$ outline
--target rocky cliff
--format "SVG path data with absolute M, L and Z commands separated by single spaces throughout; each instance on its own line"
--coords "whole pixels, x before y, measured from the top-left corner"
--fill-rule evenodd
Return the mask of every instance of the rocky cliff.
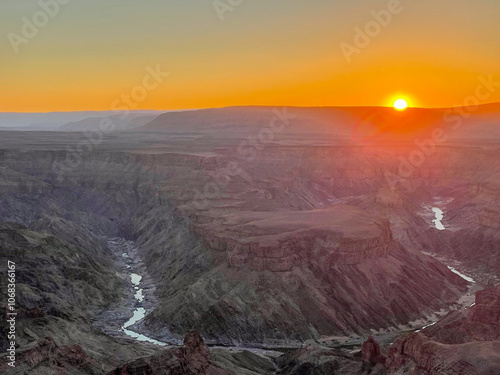
M 61 172 L 59 166 L 73 156 L 63 151 L 3 151 L 4 167 L 2 175 L 5 191 L 1 198 L 3 219 L 20 222 L 37 230 L 46 229 L 64 238 L 64 232 L 87 232 L 92 239 L 97 235 L 119 236 L 138 241 L 142 258 L 156 284 L 160 304 L 141 326 L 159 338 L 172 334 L 180 338 L 190 329 L 198 329 L 211 342 L 257 342 L 278 343 L 340 333 L 361 332 L 403 324 L 451 304 L 464 289 L 464 281 L 438 262 L 398 243 L 393 236 L 394 228 L 387 215 L 394 207 L 374 199 L 386 182 L 374 156 L 379 150 L 365 150 L 353 159 L 359 149 L 269 148 L 253 161 L 240 160 L 227 150 L 212 149 L 203 152 L 173 151 L 167 145 L 162 153 L 128 149 L 127 144 L 110 142 L 89 154 L 81 154 L 76 165 Z M 95 249 L 91 239 L 80 245 Z M 32 181 L 27 188 L 23 181 Z M 212 191 L 216 183 L 217 195 Z
M 427 337 L 421 333 L 414 333 L 408 337 L 399 339 L 394 348 L 390 349 L 388 358 L 386 364 L 392 374 L 411 374 L 415 375 L 426 374 L 449 374 L 480 375 L 495 374 L 500 372 L 500 342 L 495 342 L 469 343 L 450 345 L 439 343 Z
M 22 349 L 40 344 L 40 352 L 56 356 L 59 347 L 81 355 L 76 345 L 100 364 L 102 373 L 127 363 L 152 366 L 162 359 L 153 355 L 151 348 L 110 337 L 95 327 L 93 319 L 110 305 L 123 303 L 122 279 L 104 238 L 119 237 L 136 242 L 139 257 L 156 287 L 158 306 L 135 328 L 155 338 L 181 337 L 196 328 L 209 343 L 241 344 L 298 345 L 311 338 L 334 335 L 365 334 L 385 328 L 392 328 L 451 306 L 466 289 L 466 282 L 436 259 L 421 253 L 420 249 L 449 256 L 479 269 L 499 270 L 497 221 L 499 188 L 498 149 L 493 143 L 474 144 L 458 140 L 437 146 L 415 166 L 410 157 L 420 150 L 412 137 L 428 136 L 423 128 L 396 138 L 334 123 L 340 113 L 308 109 L 293 122 L 292 112 L 281 113 L 284 127 L 277 127 L 268 107 L 247 111 L 240 108 L 221 114 L 216 110 L 160 117 L 140 133 L 113 133 L 100 139 L 97 134 L 57 133 L 3 133 L 0 139 L 0 219 L 2 223 L 2 256 L 17 255 L 22 265 L 20 339 Z M 468 329 L 430 338 L 416 334 L 400 340 L 388 362 L 425 372 L 460 371 L 470 365 L 482 372 L 472 356 L 489 359 L 497 345 L 483 341 L 475 350 L 469 343 L 446 343 L 445 337 L 455 340 L 465 332 L 484 338 L 495 333 L 496 305 L 495 293 L 485 292 L 474 306 L 455 321 L 452 314 L 443 321 Z M 282 368 L 289 373 L 347 371 L 360 372 L 361 356 L 308 347 L 298 350 Z M 438 231 L 421 211 L 424 204 L 444 204 L 446 231 Z M 372 363 L 378 356 L 375 344 L 370 341 L 365 348 L 367 371 L 381 364 Z M 428 118 L 416 110 L 413 125 L 424 119 L 438 120 L 441 116 L 433 112 Z M 214 364 L 235 360 L 226 354 L 211 358 Z M 238 363 L 255 361 L 248 353 L 237 358 Z M 273 139 L 263 139 L 261 129 L 272 130 Z M 428 350 L 443 354 L 443 358 L 434 360 Z M 267 361 L 258 371 L 274 371 Z M 388 114 L 382 109 L 375 116 L 383 120 Z M 56 347 L 43 339 L 51 336 Z
M 464 343 L 474 341 L 500 341 L 500 286 L 495 287 L 489 287 L 476 293 L 476 301 L 474 305 L 464 311 L 459 311 L 451 313 L 438 323 L 424 330 L 425 334 L 437 341 L 449 344 L 453 344 Z
M 194 331 L 187 334 L 182 347 L 178 348 L 167 349 L 154 356 L 150 357 L 141 358 L 110 371 L 107 375 L 136 375 L 143 374 L 166 375 L 230 375 L 231 373 L 215 366 L 211 361 L 211 357 L 208 348 L 199 333 Z

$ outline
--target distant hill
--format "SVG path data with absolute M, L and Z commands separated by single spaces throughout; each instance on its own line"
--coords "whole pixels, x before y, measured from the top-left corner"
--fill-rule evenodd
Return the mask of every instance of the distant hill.
M 156 113 L 147 115 L 140 113 L 132 113 L 124 119 L 121 119 L 119 115 L 100 117 L 88 117 L 78 121 L 69 122 L 59 127 L 58 130 L 63 131 L 71 131 L 75 132 L 88 131 L 95 131 L 99 129 L 103 120 L 107 119 L 113 123 L 116 130 L 128 130 L 143 126 L 151 121 L 159 115 Z
M 493 103 L 473 108 L 467 107 L 461 109 L 445 108 L 428 109 L 422 108 L 410 108 L 400 113 L 389 107 L 287 107 L 285 113 L 283 107 L 233 107 L 161 114 L 148 124 L 133 131 L 140 131 L 170 133 L 194 133 L 210 135 L 225 138 L 235 138 L 246 137 L 274 124 L 279 128 L 281 123 L 276 111 L 284 113 L 290 116 L 286 131 L 287 136 L 300 137 L 305 135 L 322 137 L 325 141 L 332 137 L 339 138 L 351 138 L 371 140 L 376 139 L 388 139 L 412 137 L 430 137 L 434 129 L 441 128 L 446 131 L 448 139 L 472 138 L 487 139 L 491 138 L 500 139 L 500 103 Z M 285 137 L 280 137 L 283 142 Z M 460 111 L 466 115 L 460 115 Z
M 82 121 L 87 118 L 102 118 L 112 116 L 116 116 L 116 112 L 112 111 L 80 111 L 76 112 L 61 112 L 39 113 L 24 113 L 8 112 L 0 113 L 0 130 L 10 130 L 31 131 L 35 130 L 42 131 L 54 131 L 69 123 Z M 150 116 L 162 114 L 163 111 L 140 110 L 142 111 L 131 111 L 128 117 L 132 120 L 142 116 Z

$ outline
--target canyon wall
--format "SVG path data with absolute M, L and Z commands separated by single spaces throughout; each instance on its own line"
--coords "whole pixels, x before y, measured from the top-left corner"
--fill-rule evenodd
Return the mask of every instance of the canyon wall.
M 179 337 L 191 329 L 197 329 L 211 342 L 280 342 L 328 335 L 361 332 L 403 324 L 452 303 L 464 289 L 464 282 L 437 261 L 399 243 L 393 236 L 397 230 L 389 213 L 395 210 L 401 215 L 414 215 L 411 211 L 416 205 L 403 190 L 393 192 L 407 203 L 403 206 L 380 200 L 381 189 L 387 189 L 383 170 L 396 166 L 387 150 L 348 148 L 313 149 L 269 147 L 251 162 L 239 159 L 227 149 L 198 152 L 168 151 L 151 153 L 146 150 L 127 150 L 128 146 L 112 144 L 79 157 L 79 162 L 63 171 L 55 167 L 73 157 L 64 151 L 3 151 L 2 190 L 2 220 L 18 222 L 38 230 L 49 229 L 64 237 L 64 222 L 93 235 L 120 236 L 138 241 L 141 254 L 157 286 L 160 304 L 146 319 L 143 327 L 159 338 L 172 334 Z M 206 194 L 207 185 L 218 181 L 218 194 Z M 196 201 L 196 191 L 203 193 L 202 204 Z

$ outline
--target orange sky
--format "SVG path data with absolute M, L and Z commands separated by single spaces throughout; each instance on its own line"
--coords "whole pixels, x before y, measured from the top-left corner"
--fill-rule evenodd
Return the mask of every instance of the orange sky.
M 0 26 L 5 37 L 1 40 L 0 111 L 39 112 L 81 110 L 110 110 L 115 105 L 123 105 L 125 95 L 142 92 L 143 79 L 148 75 L 147 67 L 158 67 L 170 75 L 138 101 L 127 101 L 135 109 L 182 109 L 245 105 L 287 105 L 310 106 L 351 105 L 389 105 L 396 96 L 404 96 L 413 106 L 440 107 L 462 104 L 467 96 L 474 94 L 480 76 L 494 76 L 500 83 L 500 23 L 500 2 L 485 0 L 400 1 L 398 14 L 391 14 L 391 20 L 348 62 L 339 46 L 344 42 L 354 46 L 355 27 L 363 28 L 374 19 L 372 12 L 386 12 L 389 1 L 359 0 L 355 2 L 280 0 L 267 1 L 261 0 L 245 1 L 220 18 L 211 1 L 194 1 L 72 0 L 58 10 L 28 43 L 19 45 L 18 54 L 8 38 L 13 33 L 22 37 L 23 16 L 30 20 L 41 10 L 37 3 L 29 0 L 17 0 L 13 3 L 1 4 Z M 485 101 L 500 101 L 500 88 Z

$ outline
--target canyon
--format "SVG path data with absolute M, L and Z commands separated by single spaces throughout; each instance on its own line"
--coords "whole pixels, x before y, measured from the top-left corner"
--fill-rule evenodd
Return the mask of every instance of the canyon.
M 401 115 L 382 108 L 294 108 L 240 107 L 160 114 L 132 129 L 127 124 L 111 132 L 97 131 L 95 121 L 80 120 L 74 131 L 0 131 L 0 255 L 19 264 L 18 311 L 22 312 L 18 325 L 19 367 L 8 372 L 15 374 L 35 368 L 66 373 L 127 373 L 288 374 L 366 373 L 423 374 L 443 373 L 486 374 L 498 369 L 498 310 L 500 179 L 500 135 L 490 131 L 500 116 L 500 107 L 483 106 L 457 130 L 448 129 L 446 142 L 430 144 L 427 140 L 437 127 L 445 128 L 440 110 L 413 109 Z M 476 305 L 464 308 L 460 298 L 476 293 Z M 433 150 L 428 157 L 418 145 L 424 143 Z M 7 340 L 1 339 L 0 346 L 5 353 Z M 470 289 L 472 279 L 478 288 Z

